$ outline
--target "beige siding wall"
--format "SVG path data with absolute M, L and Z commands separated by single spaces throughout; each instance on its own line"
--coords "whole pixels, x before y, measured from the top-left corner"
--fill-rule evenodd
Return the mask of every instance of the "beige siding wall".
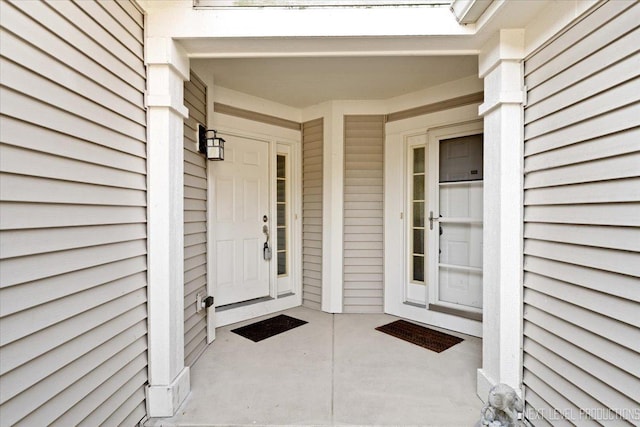
M 323 177 L 323 118 L 303 123 L 302 131 L 303 165 L 303 183 L 302 187 L 303 199 L 303 245 L 302 249 L 303 277 L 303 305 L 317 310 L 321 309 L 322 297 L 322 197 L 323 187 L 322 183 Z
M 0 17 L 1 35 L 0 144 L 1 195 L 0 246 L 0 425 L 134 425 L 145 416 L 145 385 L 147 381 L 146 180 L 146 115 L 144 106 L 145 72 L 143 60 L 143 14 L 129 1 L 69 2 L 2 1 Z
M 347 313 L 383 312 L 383 178 L 384 115 L 353 115 L 344 117 L 344 270 L 343 311 Z
M 640 217 L 640 54 L 640 3 L 609 1 L 525 61 L 528 102 L 525 110 L 524 343 L 523 357 L 527 415 L 536 426 L 558 425 L 559 414 L 566 414 L 572 422 L 586 420 L 582 414 L 591 413 L 605 425 L 615 418 L 615 410 L 621 414 L 620 425 L 638 424 L 640 402 Z
M 206 172 L 207 164 L 204 156 L 198 152 L 197 137 L 198 123 L 207 126 L 206 108 L 207 94 L 207 88 L 199 77 L 191 71 L 190 80 L 184 83 L 184 101 L 189 110 L 189 118 L 184 120 L 184 288 L 184 315 L 185 323 L 184 330 L 185 336 L 184 343 L 185 365 L 190 367 L 205 348 L 207 340 L 207 333 L 206 310 L 202 310 L 196 313 L 196 302 L 198 292 L 204 297 L 207 293 L 206 233 L 207 229 L 206 217 L 207 209 L 207 177 Z

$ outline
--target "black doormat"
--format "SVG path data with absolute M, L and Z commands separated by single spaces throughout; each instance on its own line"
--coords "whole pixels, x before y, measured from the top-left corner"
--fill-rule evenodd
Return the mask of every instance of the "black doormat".
M 285 315 L 280 315 L 267 319 L 248 325 L 232 330 L 230 331 L 256 342 L 258 342 L 281 333 L 308 323 L 308 322 Z
M 463 339 L 438 331 L 434 330 L 402 320 L 400 320 L 375 328 L 380 331 L 406 341 L 439 353 L 463 341 Z

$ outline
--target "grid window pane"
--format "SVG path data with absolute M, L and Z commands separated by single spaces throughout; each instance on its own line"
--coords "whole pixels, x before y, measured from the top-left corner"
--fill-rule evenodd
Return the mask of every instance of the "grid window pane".
M 413 200 L 425 200 L 425 175 L 413 175 Z
M 422 256 L 413 256 L 413 280 L 415 281 L 424 282 L 424 257 Z
M 278 179 L 277 184 L 277 202 L 282 203 L 286 202 L 286 181 L 282 179 Z
M 278 252 L 277 257 L 277 273 L 278 275 L 282 275 L 287 273 L 287 261 L 286 252 Z
M 277 207 L 277 226 L 285 226 L 286 224 L 286 205 L 284 204 L 278 204 Z
M 425 148 L 418 148 L 414 150 L 413 169 L 413 173 L 424 173 L 425 171 Z
M 278 251 L 282 251 L 286 250 L 286 228 L 278 228 L 277 231 L 277 249 Z
M 416 227 L 424 227 L 425 221 L 425 217 L 424 202 L 414 202 L 413 205 L 413 226 Z
M 277 159 L 277 177 L 280 178 L 285 178 L 286 172 L 286 157 L 278 154 Z
M 413 232 L 413 253 L 416 254 L 424 254 L 424 229 L 414 229 Z

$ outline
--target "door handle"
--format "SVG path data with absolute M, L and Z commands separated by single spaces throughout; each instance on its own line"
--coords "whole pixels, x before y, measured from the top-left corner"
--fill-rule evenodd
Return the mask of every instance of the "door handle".
M 263 248 L 263 256 L 264 260 L 268 261 L 271 260 L 272 256 L 272 251 L 267 242 L 265 242 Z
M 438 221 L 439 219 L 438 217 L 434 217 L 433 212 L 434 211 L 430 211 L 428 219 L 429 221 L 429 226 L 430 230 L 433 230 L 433 225 L 434 221 Z
M 264 260 L 268 261 L 271 260 L 272 256 L 272 251 L 270 247 L 269 246 L 269 230 L 267 225 L 265 223 L 262 230 L 266 237 L 266 240 L 263 246 L 263 256 Z

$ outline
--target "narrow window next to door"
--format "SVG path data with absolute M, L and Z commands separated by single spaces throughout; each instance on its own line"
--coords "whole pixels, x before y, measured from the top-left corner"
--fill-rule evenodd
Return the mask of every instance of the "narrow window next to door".
M 425 182 L 425 147 L 413 148 L 412 163 L 412 206 L 411 213 L 411 250 L 412 254 L 411 267 L 411 278 L 412 282 L 423 284 L 425 283 L 425 203 L 426 199 Z
M 277 208 L 277 272 L 278 276 L 286 276 L 288 271 L 287 258 L 287 249 L 288 245 L 287 238 L 288 234 L 287 213 L 287 188 L 288 184 L 287 179 L 287 155 L 277 155 L 277 198 L 276 202 Z

